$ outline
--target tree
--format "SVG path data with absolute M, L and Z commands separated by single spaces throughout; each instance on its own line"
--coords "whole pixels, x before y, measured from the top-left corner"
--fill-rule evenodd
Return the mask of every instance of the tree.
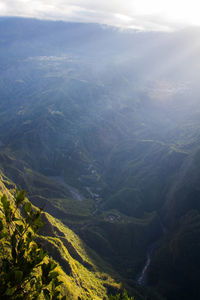
M 13 201 L 8 200 L 7 196 L 3 195 L 1 198 L 2 209 L 0 211 L 0 291 L 1 299 L 14 299 L 18 300 L 25 299 L 38 299 L 38 298 L 50 300 L 66 299 L 66 295 L 62 297 L 58 288 L 62 283 L 58 278 L 59 273 L 55 271 L 57 264 L 47 256 L 47 254 L 34 240 L 39 229 L 42 225 L 41 218 L 41 210 L 35 209 L 25 197 L 25 191 L 20 191 L 16 190 Z
M 114 296 L 112 294 L 109 298 L 109 300 L 134 300 L 134 297 L 129 297 L 126 290 L 124 289 L 122 293 L 120 295 L 120 293 Z

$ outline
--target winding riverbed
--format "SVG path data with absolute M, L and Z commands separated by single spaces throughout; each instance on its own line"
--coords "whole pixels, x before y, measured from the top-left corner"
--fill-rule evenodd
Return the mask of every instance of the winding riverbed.
M 50 176 L 48 177 L 57 181 L 64 186 L 67 187 L 67 188 L 70 192 L 72 196 L 73 199 L 76 200 L 80 201 L 84 200 L 83 194 L 82 196 L 81 193 L 75 188 L 66 183 L 63 176 Z

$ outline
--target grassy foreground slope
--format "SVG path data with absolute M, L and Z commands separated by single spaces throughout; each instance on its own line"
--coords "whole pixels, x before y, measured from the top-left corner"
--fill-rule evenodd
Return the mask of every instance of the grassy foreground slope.
M 108 291 L 119 291 L 120 287 L 120 283 L 118 283 L 113 279 L 116 274 L 98 258 L 97 259 L 101 265 L 101 270 L 95 263 L 93 257 L 89 254 L 82 241 L 70 230 L 59 221 L 54 218 L 47 213 L 43 213 L 42 217 L 45 224 L 41 231 L 36 238 L 36 242 L 41 244 L 48 253 L 58 264 L 57 271 L 59 272 L 59 276 L 63 283 L 61 288 L 63 293 L 67 295 L 67 299 L 107 299 Z M 13 185 L 1 175 L 0 178 L 0 196 L 5 194 L 12 204 L 15 186 Z M 0 216 L 2 220 L 5 219 L 1 209 Z M 108 275 L 103 269 L 104 269 L 113 275 Z M 8 185 L 10 189 L 6 188 Z

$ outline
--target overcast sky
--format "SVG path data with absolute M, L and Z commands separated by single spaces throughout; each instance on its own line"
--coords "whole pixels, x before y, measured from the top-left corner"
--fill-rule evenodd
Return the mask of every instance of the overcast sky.
M 34 17 L 42 19 L 47 19 L 84 22 L 94 22 L 128 28 L 134 28 L 146 30 L 171 30 L 183 28 L 189 25 L 200 25 L 200 1 L 198 0 L 116 0 L 0 0 L 0 16 L 11 16 Z

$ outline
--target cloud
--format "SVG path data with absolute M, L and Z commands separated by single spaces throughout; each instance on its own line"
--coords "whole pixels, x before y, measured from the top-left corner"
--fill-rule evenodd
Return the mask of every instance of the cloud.
M 60 20 L 78 22 L 91 22 L 105 24 L 122 27 L 123 28 L 134 28 L 146 30 L 170 30 L 183 27 L 187 24 L 190 24 L 196 11 L 195 6 L 199 4 L 194 0 L 187 1 L 173 0 L 97 0 L 18 0 L 0 0 L 0 16 L 9 16 L 30 17 L 44 19 Z M 188 11 L 191 6 L 193 10 Z

